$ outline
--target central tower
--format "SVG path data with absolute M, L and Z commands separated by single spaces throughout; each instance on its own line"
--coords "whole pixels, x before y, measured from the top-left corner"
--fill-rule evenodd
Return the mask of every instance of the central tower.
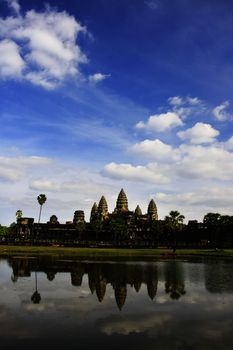
M 122 188 L 118 196 L 116 204 L 115 212 L 127 212 L 129 211 L 128 206 L 128 200 L 126 195 L 123 189 Z

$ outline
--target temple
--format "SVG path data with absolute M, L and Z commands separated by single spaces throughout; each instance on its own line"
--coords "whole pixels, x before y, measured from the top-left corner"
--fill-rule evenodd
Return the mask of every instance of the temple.
M 61 241 L 81 244 L 85 242 L 114 242 L 114 244 L 121 242 L 129 242 L 133 243 L 148 240 L 150 236 L 154 236 L 158 222 L 159 224 L 157 206 L 152 198 L 148 205 L 147 211 L 144 215 L 139 205 L 137 205 L 134 211 L 129 210 L 127 197 L 124 189 L 121 189 L 116 201 L 116 205 L 113 212 L 109 212 L 107 201 L 104 195 L 101 197 L 98 203 L 94 202 L 91 210 L 89 222 L 86 223 L 84 211 L 78 210 L 74 211 L 73 221 L 68 221 L 64 224 L 60 223 L 56 215 L 52 215 L 47 223 L 35 223 L 33 218 L 20 217 L 17 221 L 17 226 L 15 234 L 20 240 L 29 239 L 36 241 L 51 240 L 60 242 Z
M 0 237 L 0 241 L 5 244 L 49 245 L 80 247 L 102 247 L 151 248 L 164 247 L 173 249 L 173 255 L 178 247 L 211 248 L 233 248 L 233 216 L 225 215 L 221 215 L 217 213 L 209 213 L 204 216 L 203 223 L 196 220 L 189 220 L 187 224 L 183 223 L 184 216 L 177 211 L 172 211 L 161 220 L 158 216 L 157 206 L 153 198 L 149 202 L 145 213 L 138 204 L 134 210 L 130 210 L 128 199 L 124 189 L 121 189 L 115 204 L 114 208 L 111 212 L 106 199 L 103 194 L 98 202 L 94 202 L 91 208 L 89 221 L 86 220 L 84 211 L 79 209 L 74 211 L 73 220 L 62 223 L 58 219 L 56 215 L 52 215 L 47 223 L 35 222 L 34 218 L 22 217 L 22 215 L 16 215 L 17 223 L 13 223 L 10 228 L 9 233 Z M 115 294 L 123 296 L 122 291 L 117 289 Z

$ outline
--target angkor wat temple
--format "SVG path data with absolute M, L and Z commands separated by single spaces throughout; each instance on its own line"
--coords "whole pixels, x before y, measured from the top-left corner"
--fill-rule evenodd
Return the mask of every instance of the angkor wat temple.
M 75 210 L 72 222 L 68 221 L 64 224 L 60 224 L 56 215 L 52 215 L 47 223 L 35 223 L 33 218 L 28 218 L 22 217 L 17 220 L 15 235 L 20 241 L 25 240 L 51 240 L 55 242 L 78 243 L 94 241 L 97 242 L 117 242 L 128 241 L 132 242 L 139 241 L 147 241 L 153 234 L 159 222 L 156 204 L 153 199 L 149 203 L 147 213 L 143 214 L 138 204 L 133 212 L 128 209 L 128 199 L 123 189 L 121 189 L 116 202 L 116 206 L 113 212 L 109 213 L 107 201 L 103 195 L 98 204 L 94 203 L 91 210 L 90 221 L 86 223 L 84 211 L 80 210 Z
M 10 234 L 6 235 L 1 242 L 5 244 L 14 244 L 57 245 L 87 247 L 165 247 L 176 249 L 178 247 L 233 248 L 233 216 L 221 215 L 217 213 L 209 213 L 203 218 L 203 223 L 196 220 L 190 220 L 187 224 L 181 223 L 177 225 L 173 225 L 173 220 L 166 220 L 167 216 L 162 220 L 158 220 L 157 206 L 152 198 L 148 205 L 147 213 L 143 214 L 138 204 L 133 212 L 129 210 L 127 196 L 122 188 L 117 199 L 115 209 L 110 213 L 108 209 L 108 205 L 104 196 L 101 197 L 99 203 L 94 203 L 91 210 L 89 223 L 85 219 L 85 215 L 83 210 L 77 210 L 74 212 L 73 221 L 68 221 L 64 224 L 60 224 L 56 215 L 52 215 L 47 223 L 38 223 L 34 222 L 34 218 L 21 217 L 17 219 L 17 224 L 11 229 Z M 176 211 L 170 213 L 180 213 Z

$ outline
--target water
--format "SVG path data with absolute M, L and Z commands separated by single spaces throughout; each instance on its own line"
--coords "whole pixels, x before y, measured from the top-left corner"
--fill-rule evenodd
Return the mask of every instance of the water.
M 228 349 L 232 348 L 233 332 L 233 262 L 219 260 L 185 261 L 166 260 L 158 261 L 96 261 L 46 257 L 42 258 L 11 256 L 0 261 L 0 343 L 3 349 L 39 349 L 43 348 L 72 349 L 95 349 L 99 348 L 126 349 Z

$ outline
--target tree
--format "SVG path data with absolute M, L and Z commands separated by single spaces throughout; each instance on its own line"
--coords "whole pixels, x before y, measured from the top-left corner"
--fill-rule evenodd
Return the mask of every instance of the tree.
M 40 208 L 38 222 L 39 223 L 40 223 L 41 213 L 42 207 L 45 202 L 46 202 L 47 198 L 46 198 L 45 194 L 40 194 L 37 198 L 38 204 L 39 202 Z
M 166 216 L 164 222 L 165 220 L 165 225 L 168 231 L 171 235 L 172 237 L 172 241 L 173 249 L 175 252 L 176 246 L 176 233 L 181 230 L 183 226 L 183 222 L 185 218 L 184 216 L 177 211 L 171 211 L 169 214 L 169 216 Z
M 0 225 L 0 236 L 4 236 L 9 233 L 10 229 L 9 227 L 4 226 Z
M 165 224 L 170 227 L 173 231 L 178 230 L 182 227 L 183 222 L 185 218 L 183 215 L 182 215 L 177 211 L 171 211 L 168 216 L 165 217 Z
M 208 235 L 208 239 L 210 240 L 210 244 L 214 247 L 217 248 L 219 241 L 219 233 L 220 229 L 221 215 L 218 213 L 209 213 L 204 216 L 203 221 L 204 227 L 206 228 Z
M 219 224 L 221 217 L 222 216 L 218 213 L 209 213 L 204 216 L 203 223 L 208 227 L 217 226 Z

